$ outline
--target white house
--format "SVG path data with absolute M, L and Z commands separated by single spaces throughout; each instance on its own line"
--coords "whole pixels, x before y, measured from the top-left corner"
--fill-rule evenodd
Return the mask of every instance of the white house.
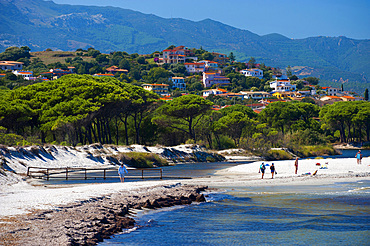
M 250 76 L 260 78 L 258 79 L 262 79 L 263 77 L 263 70 L 254 68 L 255 69 L 248 69 L 242 70 L 239 72 L 246 76 Z
M 171 79 L 173 83 L 173 87 L 175 88 L 179 88 L 180 90 L 184 90 L 186 89 L 186 85 L 185 81 L 183 77 L 172 77 Z
M 208 97 L 210 95 L 219 95 L 227 93 L 227 90 L 216 88 L 218 89 L 211 89 L 203 91 L 203 95 L 204 97 Z
M 270 93 L 262 91 L 240 91 L 241 94 L 243 94 L 245 99 L 262 99 L 267 98 L 271 96 Z
M 288 78 L 286 75 L 282 74 L 278 75 L 272 75 L 272 79 L 281 80 L 287 80 Z
M 0 61 L 0 70 L 21 70 L 23 67 L 23 62 L 9 61 Z
M 31 80 L 33 77 L 33 71 L 22 71 L 16 70 L 12 72 L 14 74 L 18 76 L 22 76 L 23 78 L 23 79 L 27 80 Z
M 203 63 L 184 63 L 185 67 L 188 73 L 189 71 L 189 73 L 204 72 L 205 70 L 205 64 Z
M 202 80 L 204 88 L 210 87 L 213 85 L 220 85 L 218 86 L 229 85 L 230 83 L 230 79 L 226 77 L 222 76 L 217 73 L 213 72 L 203 72 L 203 80 Z
M 339 96 L 341 93 L 340 94 L 341 90 L 336 88 L 330 87 L 322 87 L 323 90 L 326 91 L 328 96 Z
M 290 80 L 276 80 L 271 82 L 270 83 L 270 88 L 272 88 L 274 92 L 280 92 L 291 91 L 295 91 L 296 89 L 296 85 L 292 85 L 290 82 Z
M 205 65 L 205 67 L 212 68 L 218 68 L 218 63 L 213 61 L 205 60 L 201 60 L 203 61 L 199 61 L 199 63 L 204 63 Z

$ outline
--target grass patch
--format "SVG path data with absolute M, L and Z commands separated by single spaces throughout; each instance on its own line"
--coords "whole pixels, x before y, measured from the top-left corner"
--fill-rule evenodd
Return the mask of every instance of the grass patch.
M 341 153 L 337 150 L 332 147 L 334 146 L 326 145 L 314 145 L 312 146 L 298 146 L 297 149 L 293 150 L 295 154 L 296 154 L 301 157 L 305 157 L 322 156 L 337 155 Z
M 156 154 L 152 153 L 128 152 L 130 153 L 120 153 L 117 157 L 118 160 L 122 163 L 122 162 L 128 165 L 129 166 L 139 168 L 149 168 L 161 166 L 167 166 L 169 165 L 167 160 L 163 158 L 162 158 Z
M 68 58 L 72 58 L 79 57 L 75 54 L 78 52 L 58 51 L 41 51 L 39 52 L 30 52 L 31 56 L 31 60 L 33 58 L 40 58 L 43 62 L 46 65 L 57 62 L 61 62 L 63 64 L 65 63 L 65 59 Z M 81 56 L 81 58 L 85 61 L 90 62 L 95 59 L 94 58 Z
M 269 150 L 266 155 L 265 158 L 267 161 L 276 160 L 288 160 L 293 159 L 293 156 L 285 151 L 283 150 Z

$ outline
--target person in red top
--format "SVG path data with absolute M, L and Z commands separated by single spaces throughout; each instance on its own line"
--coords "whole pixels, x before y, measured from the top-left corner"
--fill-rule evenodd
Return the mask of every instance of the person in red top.
M 297 174 L 298 168 L 298 158 L 297 156 L 294 164 L 295 168 L 295 174 Z

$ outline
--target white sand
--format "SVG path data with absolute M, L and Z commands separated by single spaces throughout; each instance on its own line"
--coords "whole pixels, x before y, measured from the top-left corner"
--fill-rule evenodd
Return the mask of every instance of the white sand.
M 115 192 L 124 192 L 129 190 L 136 189 L 158 185 L 166 185 L 178 183 L 186 184 L 207 185 L 211 187 L 255 186 L 274 185 L 284 185 L 305 184 L 309 185 L 323 183 L 332 183 L 340 181 L 353 181 L 363 179 L 370 180 L 370 157 L 367 157 L 362 160 L 362 164 L 358 165 L 355 158 L 339 159 L 303 160 L 299 160 L 298 174 L 294 175 L 294 160 L 284 161 L 274 161 L 276 168 L 277 174 L 275 179 L 271 179 L 271 173 L 269 167 L 266 168 L 265 179 L 261 180 L 261 176 L 258 172 L 261 161 L 248 164 L 244 164 L 218 171 L 215 175 L 211 177 L 188 180 L 158 181 L 129 182 L 125 183 L 83 184 L 71 187 L 57 188 L 53 187 L 33 186 L 23 181 L 13 185 L 0 185 L 0 217 L 27 213 L 35 209 L 51 209 L 56 207 L 62 205 L 101 196 L 108 195 Z M 315 163 L 320 163 L 325 166 L 326 161 L 328 169 L 320 169 Z M 301 175 L 309 172 L 312 173 L 318 169 L 317 175 Z M 264 162 L 270 164 L 273 162 Z

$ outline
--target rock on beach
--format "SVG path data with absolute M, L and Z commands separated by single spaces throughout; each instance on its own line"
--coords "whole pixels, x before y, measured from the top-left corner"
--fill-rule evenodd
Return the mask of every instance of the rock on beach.
M 124 193 L 117 193 L 57 207 L 51 210 L 34 211 L 32 214 L 3 218 L 0 221 L 0 241 L 2 245 L 26 245 L 30 246 L 41 245 L 95 245 L 100 242 L 125 228 L 131 228 L 135 227 L 135 220 L 129 216 L 132 210 L 146 208 L 153 209 L 178 205 L 182 205 L 205 201 L 204 195 L 200 193 L 209 187 L 203 186 L 180 185 L 172 186 L 163 186 L 159 185 L 154 187 L 141 188 L 136 190 L 130 190 Z

